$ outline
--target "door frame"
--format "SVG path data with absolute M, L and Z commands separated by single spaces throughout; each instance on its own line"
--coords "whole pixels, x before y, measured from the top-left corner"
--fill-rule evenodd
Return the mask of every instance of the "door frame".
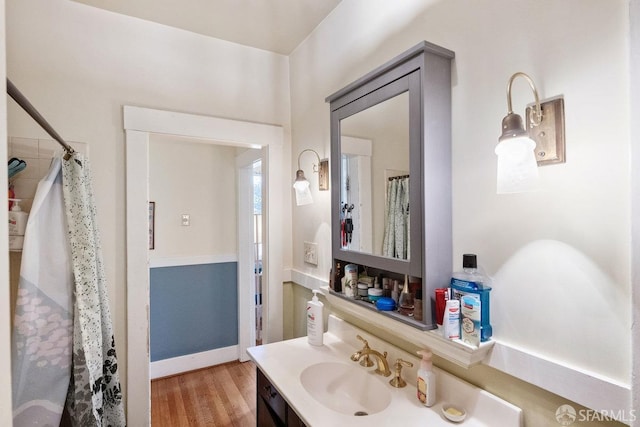
M 256 345 L 256 318 L 255 309 L 256 305 L 255 290 L 254 224 L 254 209 L 253 166 L 256 161 L 262 160 L 264 153 L 258 150 L 248 150 L 236 157 L 236 167 L 238 187 L 237 207 L 238 227 L 238 298 L 239 302 L 238 313 L 238 334 L 239 360 L 243 362 L 250 359 L 245 349 Z M 264 230 L 264 214 L 262 220 L 262 230 Z
M 263 183 L 266 189 L 266 197 L 263 203 L 263 214 L 265 218 L 263 284 L 266 290 L 263 301 L 264 312 L 263 321 L 265 343 L 282 340 L 283 225 L 281 220 L 283 205 L 282 174 L 284 169 L 283 147 L 284 135 L 283 128 L 279 126 L 131 106 L 123 106 L 124 119 L 126 168 L 126 236 L 127 258 L 127 361 L 126 380 L 127 416 L 129 425 L 150 425 L 151 405 L 150 401 L 149 348 L 149 257 L 148 250 L 149 152 L 150 134 L 154 133 L 206 140 L 216 144 L 262 149 Z

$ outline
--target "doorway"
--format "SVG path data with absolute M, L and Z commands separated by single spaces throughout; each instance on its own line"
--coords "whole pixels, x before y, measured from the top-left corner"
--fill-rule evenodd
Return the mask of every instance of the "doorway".
M 149 336 L 149 271 L 148 250 L 149 246 L 148 183 L 149 134 L 154 133 L 212 141 L 238 147 L 259 148 L 261 153 L 262 181 L 264 186 L 263 213 L 263 339 L 264 343 L 282 340 L 282 268 L 283 236 L 282 211 L 284 206 L 281 188 L 283 180 L 283 129 L 279 126 L 268 125 L 167 111 L 124 106 L 124 126 L 126 138 L 126 182 L 127 204 L 126 208 L 127 248 L 127 403 L 128 421 L 129 425 L 148 425 L 150 421 Z M 243 347 L 250 342 L 242 333 L 239 337 L 239 358 L 243 356 Z M 250 305 L 239 295 L 239 310 Z M 243 332 L 253 328 L 241 328 Z
M 180 138 L 173 135 L 160 135 L 150 133 L 148 188 L 153 212 L 149 216 L 154 225 L 150 230 L 150 248 L 148 254 L 150 273 L 150 376 L 152 380 L 229 362 L 239 359 L 238 335 L 246 332 L 239 326 L 239 296 L 243 286 L 254 286 L 254 279 L 249 284 L 237 281 L 240 270 L 238 248 L 242 243 L 240 229 L 253 227 L 253 217 L 244 222 L 237 199 L 246 195 L 254 198 L 254 185 L 242 186 L 237 177 L 236 157 L 253 151 L 259 165 L 262 151 L 190 138 Z M 256 269 L 255 262 L 245 267 L 252 276 Z M 255 231 L 247 240 L 252 244 L 255 239 Z M 253 206 L 248 209 L 255 215 Z
M 252 164 L 253 190 L 253 230 L 254 290 L 255 339 L 253 342 L 257 345 L 262 345 L 262 293 L 263 249 L 263 224 L 262 203 L 263 195 L 262 174 L 262 160 L 257 160 Z

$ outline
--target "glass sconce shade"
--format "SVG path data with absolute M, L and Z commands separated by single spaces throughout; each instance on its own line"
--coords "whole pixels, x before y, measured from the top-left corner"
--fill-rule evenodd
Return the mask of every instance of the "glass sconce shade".
M 531 78 L 524 73 L 518 72 L 510 77 L 507 87 L 507 98 L 508 112 L 502 121 L 502 133 L 495 151 L 498 157 L 497 178 L 497 193 L 500 194 L 533 191 L 538 189 L 538 165 L 535 154 L 536 143 L 530 137 L 524 127 L 522 117 L 513 112 L 511 97 L 511 87 L 515 78 L 522 77 L 529 83 L 535 98 L 535 113 L 529 117 L 533 126 L 538 126 L 542 119 L 542 112 L 537 91 Z
M 538 189 L 538 168 L 534 151 L 536 144 L 526 135 L 502 139 L 496 147 L 494 152 L 498 155 L 497 178 L 497 193 L 500 194 L 533 191 Z
M 294 182 L 293 187 L 295 190 L 296 198 L 296 202 L 297 206 L 300 206 L 313 203 L 313 200 L 310 189 L 310 183 L 306 178 L 303 170 L 297 170 L 296 175 L 296 179 Z

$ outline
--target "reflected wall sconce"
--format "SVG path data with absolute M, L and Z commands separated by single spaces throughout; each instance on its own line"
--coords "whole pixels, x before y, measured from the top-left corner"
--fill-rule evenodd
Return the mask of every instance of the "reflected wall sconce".
M 306 178 L 304 172 L 301 168 L 300 163 L 300 159 L 303 153 L 307 152 L 311 152 L 315 154 L 319 164 L 313 164 L 313 172 L 318 173 L 319 179 L 319 190 L 324 191 L 329 189 L 329 163 L 328 159 L 323 159 L 321 160 L 317 152 L 311 149 L 305 149 L 298 155 L 298 168 L 293 186 L 295 190 L 296 200 L 297 206 L 300 206 L 313 203 L 313 199 L 311 195 L 310 184 Z
M 545 101 L 541 103 L 533 80 L 526 73 L 518 72 L 511 76 L 507 85 L 507 96 L 508 112 L 502 121 L 502 134 L 494 151 L 498 157 L 497 180 L 497 194 L 524 192 L 537 190 L 539 186 L 538 179 L 538 166 L 548 165 L 565 162 L 564 107 L 563 97 L 557 97 Z M 517 77 L 523 77 L 529 84 L 534 94 L 535 104 L 529 105 L 525 111 L 526 123 L 526 131 L 521 116 L 513 112 L 511 94 L 511 89 L 513 82 Z

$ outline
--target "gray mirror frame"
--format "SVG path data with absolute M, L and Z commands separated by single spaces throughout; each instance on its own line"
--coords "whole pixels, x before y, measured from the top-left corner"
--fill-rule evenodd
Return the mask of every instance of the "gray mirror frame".
M 421 278 L 423 290 L 423 322 L 417 322 L 399 315 L 391 316 L 422 329 L 430 329 L 436 327 L 432 313 L 432 299 L 436 288 L 448 286 L 452 271 L 451 147 L 451 63 L 455 53 L 424 41 L 326 98 L 330 104 L 332 205 L 331 213 L 332 225 L 332 259 L 387 271 Z M 411 256 L 409 260 L 402 260 L 342 249 L 340 243 L 340 171 L 341 161 L 340 120 L 393 97 L 405 91 L 409 91 L 410 154 L 410 174 L 420 179 L 412 179 L 410 186 L 411 232 Z

